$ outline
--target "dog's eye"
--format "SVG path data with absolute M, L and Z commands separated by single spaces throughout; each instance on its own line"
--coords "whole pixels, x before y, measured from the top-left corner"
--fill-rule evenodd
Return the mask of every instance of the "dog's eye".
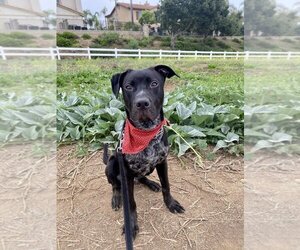
M 152 83 L 151 81 L 150 87 L 153 88 L 157 87 L 158 86 L 158 82 L 154 81 Z
M 124 88 L 129 91 L 132 91 L 133 89 L 133 87 L 129 84 L 125 84 Z

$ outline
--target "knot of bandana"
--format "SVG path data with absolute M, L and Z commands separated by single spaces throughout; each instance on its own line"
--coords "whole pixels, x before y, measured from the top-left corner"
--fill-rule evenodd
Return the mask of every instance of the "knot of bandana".
M 139 129 L 133 126 L 128 119 L 126 119 L 123 133 L 122 152 L 124 154 L 135 154 L 140 152 L 144 150 L 149 144 L 152 139 L 158 134 L 160 130 L 163 126 L 168 124 L 167 120 L 165 119 L 159 124 L 154 128 L 150 130 L 145 130 Z

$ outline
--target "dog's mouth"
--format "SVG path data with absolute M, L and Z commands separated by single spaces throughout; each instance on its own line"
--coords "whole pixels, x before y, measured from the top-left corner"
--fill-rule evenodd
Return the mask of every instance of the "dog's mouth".
M 138 128 L 143 129 L 152 129 L 156 127 L 160 122 L 160 120 L 159 116 L 154 116 L 153 114 L 149 114 L 149 112 L 145 112 L 146 111 L 142 112 L 138 112 L 140 113 L 133 119 L 131 118 L 133 125 Z

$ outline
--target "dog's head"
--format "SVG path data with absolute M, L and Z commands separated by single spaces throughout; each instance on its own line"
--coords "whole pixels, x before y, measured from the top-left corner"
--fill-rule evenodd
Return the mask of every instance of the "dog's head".
M 157 65 L 157 66 L 141 70 L 128 70 L 122 73 L 113 75 L 111 81 L 113 93 L 117 96 L 121 88 L 125 104 L 126 112 L 129 119 L 135 124 L 142 124 L 142 127 L 151 127 L 151 124 L 162 115 L 162 109 L 164 97 L 164 83 L 166 78 L 169 78 L 175 75 L 178 76 L 170 67 L 163 65 Z

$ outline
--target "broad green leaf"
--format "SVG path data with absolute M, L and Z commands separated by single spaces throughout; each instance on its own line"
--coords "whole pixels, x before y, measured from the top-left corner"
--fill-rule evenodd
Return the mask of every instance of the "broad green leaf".
M 31 140 L 35 140 L 37 139 L 39 134 L 36 130 L 36 126 L 32 126 L 28 128 L 23 128 L 22 132 L 22 136 L 26 139 Z
M 206 137 L 206 135 L 202 132 L 198 128 L 190 126 L 185 126 L 173 125 L 173 128 L 179 132 L 181 135 L 181 132 L 183 137 L 187 136 L 194 137 Z
M 226 148 L 230 145 L 228 143 L 223 140 L 218 140 L 218 141 L 213 151 L 214 152 L 215 152 L 220 149 L 222 148 Z
M 69 112 L 70 111 L 64 111 L 64 113 L 71 122 L 72 123 L 76 125 L 80 125 L 83 126 L 83 117 L 78 114 Z
M 0 142 L 6 142 L 11 134 L 11 132 L 9 131 L 4 130 L 0 130 Z
M 115 131 L 117 132 L 121 132 L 124 124 L 124 120 L 120 120 L 116 122 L 115 125 Z
M 224 140 L 224 141 L 228 143 L 236 141 L 237 143 L 239 140 L 239 136 L 237 134 L 230 132 L 229 132 Z
M 253 137 L 266 138 L 270 138 L 270 136 L 264 133 L 256 131 L 257 130 L 251 129 L 246 128 L 244 131 L 244 135 L 246 136 Z
M 183 120 L 184 120 L 190 117 L 195 110 L 196 108 L 196 102 L 191 103 L 187 108 L 183 103 L 179 103 L 176 107 L 176 110 L 179 117 Z
M 223 134 L 227 134 L 229 132 L 230 128 L 227 124 L 222 124 L 221 126 L 221 130 Z
M 215 129 L 209 129 L 205 134 L 208 136 L 220 137 L 224 138 L 227 137 L 223 134 L 219 132 L 214 130 Z
M 292 136 L 288 134 L 280 132 L 275 132 L 272 136 L 270 140 L 269 138 L 269 141 L 275 143 L 287 141 L 290 142 L 292 141 Z
M 109 104 L 110 108 L 115 108 L 120 109 L 124 107 L 124 104 L 120 101 L 116 99 L 112 99 Z
M 71 138 L 75 140 L 79 140 L 81 135 L 79 130 L 79 126 L 74 127 L 76 128 L 70 128 L 70 134 Z
M 255 152 L 262 149 L 266 149 L 276 147 L 281 145 L 285 145 L 283 144 L 273 144 L 272 142 L 265 140 L 259 140 L 251 150 L 251 152 Z
M 181 141 L 180 137 L 177 137 L 175 140 L 175 142 L 178 146 L 179 150 L 177 156 L 179 157 L 185 154 L 185 153 L 189 148 L 189 147 L 185 142 Z
M 194 124 L 198 126 L 202 126 L 204 124 L 208 124 L 206 123 L 212 122 L 212 116 L 210 115 L 203 115 L 193 114 L 192 116 L 192 120 Z

